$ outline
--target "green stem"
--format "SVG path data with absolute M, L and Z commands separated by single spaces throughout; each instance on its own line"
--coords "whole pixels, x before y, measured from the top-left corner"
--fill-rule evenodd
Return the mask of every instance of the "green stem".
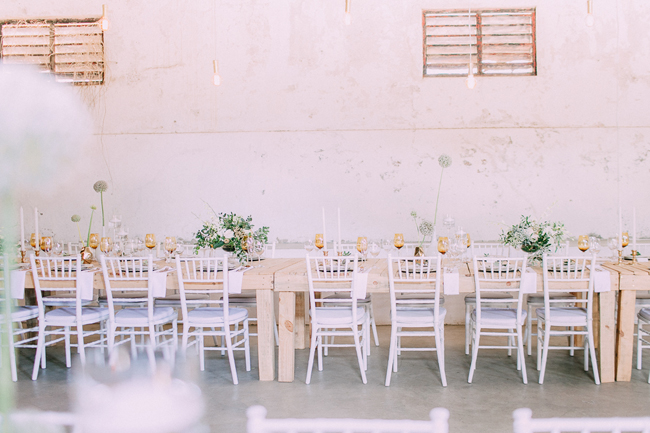
M 440 195 L 442 179 L 444 171 L 444 167 L 441 172 L 441 175 L 439 183 L 439 187 L 437 196 L 435 212 L 434 217 L 434 228 L 436 225 L 437 220 L 437 216 L 438 204 Z
M 91 232 L 92 222 L 94 212 L 94 208 L 91 212 L 90 222 L 89 225 L 87 241 L 86 242 L 86 246 L 89 246 L 89 240 Z
M 105 225 L 104 213 L 103 196 L 103 192 L 100 192 L 101 207 L 102 211 L 102 227 L 106 226 Z
M 76 225 L 77 224 L 79 236 L 80 237 L 80 241 L 83 242 L 83 239 L 80 231 L 80 227 L 77 221 Z

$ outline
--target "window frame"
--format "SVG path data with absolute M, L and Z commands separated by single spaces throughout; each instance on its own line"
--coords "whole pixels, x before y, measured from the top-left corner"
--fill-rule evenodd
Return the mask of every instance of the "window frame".
M 5 49 L 4 40 L 5 36 L 3 32 L 5 26 L 36 26 L 40 25 L 49 27 L 49 48 L 48 61 L 43 63 L 33 62 L 42 67 L 41 72 L 52 74 L 56 81 L 69 83 L 80 86 L 95 85 L 103 85 L 105 81 L 105 66 L 106 62 L 105 55 L 104 32 L 101 28 L 101 17 L 70 19 L 65 18 L 57 19 L 12 19 L 0 20 L 0 62 L 7 64 L 32 64 L 28 62 L 9 62 L 5 63 L 4 59 L 8 57 L 28 57 L 29 53 L 19 54 L 4 54 Z M 57 37 L 64 39 L 66 35 L 62 31 L 57 34 L 57 30 L 69 25 L 74 28 L 77 24 L 79 29 L 87 26 L 91 28 L 98 25 L 99 31 L 88 32 L 87 37 L 91 33 L 99 38 L 99 42 L 94 44 L 71 44 L 57 43 Z M 56 56 L 64 56 L 87 55 L 92 58 L 92 54 L 99 54 L 101 58 L 94 61 L 56 62 Z M 67 52 L 57 52 L 56 48 L 63 45 L 90 47 L 101 46 L 101 51 L 84 51 L 80 54 L 73 51 Z M 90 64 L 94 67 L 82 72 L 70 71 L 57 71 L 57 67 L 66 64 L 76 65 Z M 83 79 L 86 73 L 93 73 L 97 74 L 98 79 L 89 78 Z M 33 47 L 45 45 L 20 45 L 17 47 Z M 80 74 L 82 78 L 78 78 L 76 74 Z M 79 36 L 82 32 L 78 34 L 72 36 Z
M 458 77 L 467 76 L 469 72 L 469 59 L 471 55 L 473 74 L 480 77 L 494 76 L 508 77 L 537 76 L 536 21 L 536 7 L 529 8 L 479 9 L 470 10 L 466 9 L 432 10 L 428 9 L 422 10 L 423 47 L 423 77 Z M 500 43 L 484 43 L 483 38 L 488 36 L 484 33 L 484 27 L 497 24 L 483 24 L 482 19 L 484 15 L 508 15 L 512 16 L 521 15 L 530 15 L 530 24 L 504 24 L 500 26 L 530 25 L 530 33 L 517 33 L 514 35 L 529 35 L 531 40 L 527 43 L 504 42 Z M 530 45 L 530 61 L 525 63 L 533 70 L 523 73 L 510 72 L 498 73 L 498 66 L 494 67 L 492 73 L 487 73 L 483 70 L 488 68 L 490 64 L 484 61 L 484 48 L 488 46 L 493 47 L 502 47 L 511 45 Z M 455 27 L 468 29 L 468 25 L 427 25 L 427 18 L 433 15 L 442 16 L 447 15 L 452 16 L 457 15 L 469 22 L 470 29 L 463 35 L 460 31 L 456 34 L 451 33 L 435 35 L 428 34 L 427 30 L 433 28 Z M 463 56 L 467 59 L 464 61 L 464 71 L 461 67 L 457 72 L 445 73 L 431 73 L 432 68 L 428 60 L 428 56 L 437 56 L 442 59 L 446 56 Z M 452 37 L 467 38 L 468 42 L 464 44 L 434 45 L 426 40 L 431 37 Z M 429 47 L 448 47 L 453 46 L 469 48 L 471 39 L 473 51 L 463 53 L 462 50 L 456 52 L 431 54 L 427 53 Z M 508 37 L 510 34 L 491 34 L 489 36 Z M 438 67 L 440 71 L 444 70 L 444 63 L 440 63 Z M 502 62 L 494 65 L 508 65 L 508 62 Z M 462 65 L 463 63 L 448 63 L 448 65 Z M 508 53 L 501 53 L 505 57 Z

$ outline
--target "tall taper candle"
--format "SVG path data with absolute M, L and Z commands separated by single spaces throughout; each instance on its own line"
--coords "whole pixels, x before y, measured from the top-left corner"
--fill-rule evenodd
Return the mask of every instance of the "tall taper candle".
M 337 210 L 338 229 L 338 240 L 337 238 L 339 248 L 340 248 L 341 242 L 341 218 L 340 207 L 338 207 Z
M 322 207 L 322 211 L 323 227 L 323 235 L 324 249 L 326 252 L 327 248 L 327 244 L 326 227 L 325 211 L 324 207 Z
M 636 209 L 637 208 L 633 207 L 633 244 L 632 249 L 636 251 L 638 251 L 637 248 L 637 239 L 636 220 Z
M 24 211 L 22 205 L 20 208 L 20 222 L 21 240 L 21 244 L 20 242 L 21 247 L 21 251 L 25 251 L 25 237 L 24 216 Z
M 38 211 L 36 207 L 34 208 L 35 222 L 35 235 L 36 241 L 35 246 L 35 250 L 38 251 L 40 247 L 40 238 L 39 234 L 38 217 Z

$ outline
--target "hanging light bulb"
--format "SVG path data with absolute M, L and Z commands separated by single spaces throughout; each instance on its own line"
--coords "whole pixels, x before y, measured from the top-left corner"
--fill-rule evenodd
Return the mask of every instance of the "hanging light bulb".
M 350 9 L 351 7 L 351 0 L 346 0 L 345 12 L 345 16 L 344 21 L 346 25 L 350 25 L 352 20 Z
M 221 80 L 220 76 L 218 72 L 218 65 L 217 60 L 214 60 L 213 63 L 214 72 L 213 79 L 213 83 L 215 86 L 219 86 L 221 84 Z
M 585 20 L 586 25 L 589 27 L 593 26 L 594 22 L 593 9 L 593 0 L 587 0 L 587 16 Z
M 107 31 L 109 28 L 109 21 L 107 17 L 107 9 L 106 5 L 102 5 L 102 16 L 100 19 L 100 24 L 102 31 Z

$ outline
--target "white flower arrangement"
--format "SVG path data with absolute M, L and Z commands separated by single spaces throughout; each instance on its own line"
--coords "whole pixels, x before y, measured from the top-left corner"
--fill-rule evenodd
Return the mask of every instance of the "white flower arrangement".
M 425 241 L 428 236 L 432 236 L 434 232 L 434 225 L 428 220 L 420 218 L 415 211 L 411 211 L 411 216 L 413 217 L 418 235 L 421 239 L 419 243 L 419 247 L 421 248 Z
M 520 248 L 525 252 L 529 253 L 530 259 L 535 262 L 541 261 L 543 254 L 550 252 L 553 248 L 557 250 L 564 240 L 566 235 L 564 224 L 560 222 L 543 221 L 539 222 L 531 217 L 522 215 L 519 223 L 510 227 L 508 231 L 503 231 L 500 236 L 501 242 L 505 245 L 510 245 L 516 248 Z

